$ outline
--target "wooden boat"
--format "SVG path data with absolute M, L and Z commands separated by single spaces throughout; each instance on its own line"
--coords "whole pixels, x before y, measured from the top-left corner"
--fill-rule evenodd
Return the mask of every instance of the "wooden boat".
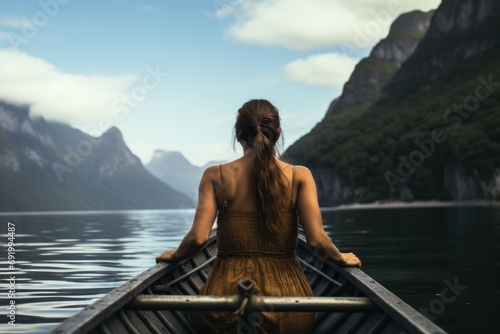
M 204 249 L 188 260 L 174 264 L 160 263 L 142 273 L 62 323 L 50 333 L 57 334 L 84 333 L 108 334 L 127 333 L 145 334 L 154 333 L 195 333 L 186 318 L 186 310 L 235 310 L 240 299 L 236 296 L 224 298 L 209 298 L 196 295 L 205 282 L 209 271 L 217 253 L 216 237 L 213 232 Z M 330 262 L 316 258 L 307 245 L 304 236 L 300 232 L 297 253 L 308 280 L 317 298 L 276 297 L 255 301 L 261 305 L 272 305 L 273 310 L 286 311 L 308 310 L 318 312 L 313 333 L 447 333 L 357 268 L 341 268 Z

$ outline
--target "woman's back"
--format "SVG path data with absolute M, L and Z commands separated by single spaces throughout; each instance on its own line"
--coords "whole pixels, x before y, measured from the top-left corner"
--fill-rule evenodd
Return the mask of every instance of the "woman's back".
M 218 255 L 205 285 L 199 293 L 203 295 L 236 295 L 238 281 L 242 279 L 250 279 L 254 281 L 256 294 L 270 296 L 313 296 L 312 291 L 305 277 L 296 255 L 297 237 L 298 228 L 293 197 L 294 178 L 292 166 L 283 164 L 289 175 L 288 181 L 289 207 L 284 208 L 283 219 L 278 225 L 279 233 L 270 233 L 262 224 L 257 212 L 252 210 L 252 198 L 245 192 L 240 193 L 237 186 L 249 182 L 245 179 L 244 170 L 237 163 L 232 166 L 220 166 L 220 192 L 217 197 L 220 204 L 217 227 Z M 310 331 L 314 322 L 315 313 L 288 313 L 265 312 L 255 315 L 256 333 L 306 333 Z M 226 333 L 236 333 L 237 316 L 229 312 L 198 312 L 190 314 L 190 319 L 194 327 L 203 332 Z M 233 209 L 233 203 L 238 203 L 237 209 Z
M 257 202 L 256 183 L 252 178 L 251 174 L 252 164 L 252 159 L 251 155 L 246 155 L 241 158 L 223 165 L 212 167 L 217 169 L 217 174 L 222 175 L 222 180 L 218 179 L 216 191 L 218 206 L 220 210 L 224 209 L 224 196 L 222 193 L 222 187 L 224 187 L 225 198 L 232 211 L 243 211 L 258 212 Z M 296 201 L 297 188 L 294 179 L 293 167 L 289 164 L 287 164 L 280 160 L 276 159 L 277 164 L 281 167 L 281 178 L 286 187 L 286 192 L 280 195 L 287 199 L 286 204 L 287 206 L 292 202 Z M 285 210 L 289 209 L 286 207 Z
M 224 166 L 219 165 L 220 184 L 218 224 L 217 229 L 219 257 L 223 254 L 234 254 L 239 253 L 251 255 L 267 254 L 269 256 L 295 256 L 297 241 L 297 219 L 294 201 L 294 178 L 292 166 L 283 164 L 285 170 L 283 177 L 288 185 L 286 194 L 289 199 L 287 207 L 283 208 L 283 219 L 279 226 L 279 233 L 270 233 L 262 224 L 256 211 L 255 198 L 255 191 L 251 191 L 252 187 L 246 166 L 242 165 L 240 160 Z M 248 191 L 238 191 L 248 186 Z
M 228 164 L 207 168 L 200 181 L 198 203 L 192 227 L 175 250 L 163 252 L 156 260 L 175 262 L 192 256 L 202 248 L 208 239 L 216 217 L 218 217 L 218 256 L 200 293 L 206 295 L 236 295 L 238 280 L 243 279 L 253 279 L 257 294 L 269 296 L 313 296 L 295 252 L 297 243 L 297 213 L 300 218 L 308 244 L 315 251 L 320 252 L 338 264 L 360 266 L 360 260 L 352 253 L 340 253 L 323 229 L 315 182 L 310 171 L 304 167 L 298 166 L 294 168 L 278 159 L 277 144 L 282 135 L 278 110 L 268 100 L 249 100 L 239 109 L 235 125 L 235 139 L 243 148 L 243 157 Z M 315 315 L 311 313 L 274 313 L 264 310 L 256 315 L 256 333 L 307 333 L 312 327 Z M 230 312 L 197 312 L 189 314 L 192 324 L 203 333 L 236 333 L 237 316 Z

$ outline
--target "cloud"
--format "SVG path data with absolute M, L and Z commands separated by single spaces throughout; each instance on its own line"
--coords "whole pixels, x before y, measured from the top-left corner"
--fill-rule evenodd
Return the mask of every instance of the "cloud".
M 340 88 L 348 79 L 353 71 L 355 66 L 359 60 L 351 58 L 341 54 L 333 53 L 325 53 L 327 54 L 322 54 L 310 56 L 304 59 L 298 59 L 286 65 L 283 70 L 287 78 L 292 81 L 304 83 L 310 85 L 327 86 L 336 88 Z
M 440 2 L 439 0 L 406 1 L 400 0 L 356 0 L 347 2 L 343 0 L 272 0 L 224 1 L 218 0 L 221 4 L 216 7 L 215 15 L 222 19 L 233 19 L 226 32 L 230 37 L 243 42 L 271 46 L 278 46 L 296 50 L 304 50 L 325 47 L 332 47 L 344 43 L 351 45 L 356 43 L 357 35 L 364 33 L 368 36 L 372 45 L 387 35 L 390 25 L 399 14 L 417 9 L 428 10 L 436 8 Z
M 151 12 L 155 10 L 155 7 L 151 5 L 147 4 L 140 6 L 140 8 L 141 10 L 147 12 Z
M 214 0 L 212 3 L 215 9 L 215 16 L 220 19 L 222 19 L 230 16 L 237 13 L 236 11 L 240 6 L 245 5 L 245 0 Z
M 15 17 L 4 18 L 0 18 L 0 26 L 5 26 L 13 28 L 22 28 L 26 26 L 27 24 L 30 25 L 32 24 L 25 18 Z
M 0 41 L 9 41 L 11 40 L 10 33 L 8 33 L 0 31 Z
M 0 50 L 0 99 L 14 103 L 31 105 L 31 112 L 36 115 L 41 115 L 48 119 L 71 123 L 91 122 L 100 121 L 106 118 L 114 119 L 120 116 L 112 109 L 113 104 L 123 96 L 127 88 L 137 79 L 131 75 L 112 77 L 100 75 L 88 75 L 65 73 L 59 70 L 51 64 L 44 60 L 18 51 Z
M 3 27 L 7 27 L 7 30 L 11 30 L 13 28 L 19 29 L 22 28 L 30 27 L 33 25 L 26 18 L 16 17 L 0 17 L 0 26 Z M 9 32 L 1 31 L 0 32 L 0 42 L 12 41 L 13 36 Z

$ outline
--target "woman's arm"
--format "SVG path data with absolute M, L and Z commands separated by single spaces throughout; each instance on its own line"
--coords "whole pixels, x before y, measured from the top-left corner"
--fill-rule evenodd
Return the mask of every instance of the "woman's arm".
M 324 230 L 322 222 L 322 218 L 318 201 L 316 185 L 313 176 L 308 168 L 301 166 L 296 166 L 295 169 L 299 189 L 297 195 L 297 211 L 309 246 L 317 256 L 326 258 L 341 266 L 352 266 L 361 267 L 361 261 L 352 253 L 343 253 L 338 250 Z
M 193 224 L 191 228 L 185 236 L 179 245 L 175 250 L 169 250 L 164 252 L 155 259 L 157 263 L 161 261 L 172 262 L 176 262 L 190 257 L 195 254 L 204 247 L 211 233 L 217 212 L 217 203 L 214 185 L 218 171 L 217 167 L 209 167 L 204 173 L 200 182 L 199 189 L 198 204 L 195 213 Z

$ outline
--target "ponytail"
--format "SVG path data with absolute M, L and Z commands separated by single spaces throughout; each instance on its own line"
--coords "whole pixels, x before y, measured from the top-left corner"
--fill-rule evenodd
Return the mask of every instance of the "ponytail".
M 265 100 L 251 100 L 244 104 L 237 113 L 239 113 L 235 127 L 238 141 L 244 142 L 252 149 L 253 161 L 251 172 L 252 181 L 256 184 L 257 206 L 259 217 L 262 224 L 269 232 L 278 233 L 281 229 L 287 207 L 286 195 L 286 186 L 283 180 L 283 174 L 277 160 L 278 156 L 276 149 L 276 144 L 281 134 L 280 123 L 278 111 L 271 103 Z

